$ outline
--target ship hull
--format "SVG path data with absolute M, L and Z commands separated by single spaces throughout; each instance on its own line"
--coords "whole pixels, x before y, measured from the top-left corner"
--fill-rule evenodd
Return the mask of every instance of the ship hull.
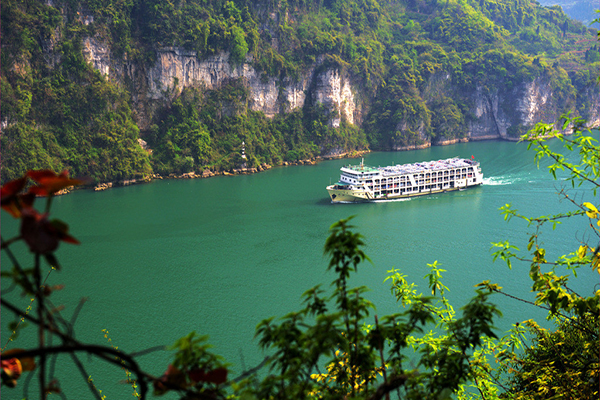
M 334 185 L 332 185 L 327 187 L 327 190 L 332 201 L 333 202 L 360 202 L 371 201 L 364 190 L 346 190 L 334 189 Z
M 424 191 L 415 193 L 405 194 L 389 194 L 370 197 L 364 190 L 343 190 L 333 189 L 333 185 L 326 187 L 332 202 L 337 203 L 373 202 L 398 199 L 409 198 L 434 194 L 437 194 L 449 192 L 463 190 L 481 185 L 481 183 L 468 186 Z

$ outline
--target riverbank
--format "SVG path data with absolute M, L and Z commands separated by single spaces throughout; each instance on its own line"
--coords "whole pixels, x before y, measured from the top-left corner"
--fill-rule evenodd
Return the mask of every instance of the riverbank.
M 280 164 L 274 166 L 264 163 L 256 167 L 243 167 L 226 170 L 213 170 L 210 168 L 206 168 L 199 172 L 192 171 L 178 175 L 173 173 L 166 176 L 156 174 L 140 179 L 135 179 L 113 182 L 105 182 L 97 184 L 93 188 L 94 191 L 102 191 L 116 187 L 133 185 L 134 184 L 150 182 L 154 180 L 173 179 L 203 179 L 218 176 L 228 176 L 245 175 L 259 173 L 275 167 L 306 165 L 314 165 L 321 161 L 334 159 L 351 158 L 359 157 L 370 152 L 370 150 L 363 150 L 344 153 L 339 153 L 315 157 L 294 161 L 284 161 Z M 473 138 L 459 138 L 441 141 L 434 143 L 429 142 L 421 145 L 406 146 L 397 148 L 391 151 L 400 151 L 419 150 L 434 147 L 441 147 L 454 144 L 492 140 L 498 140 L 512 142 L 517 142 L 522 138 L 501 137 L 490 135 Z
M 102 182 L 95 185 L 81 187 L 78 189 L 92 189 L 95 191 L 102 191 L 113 188 L 151 182 L 155 180 L 172 179 L 193 179 L 208 178 L 218 176 L 230 176 L 254 174 L 268 170 L 275 167 L 306 165 L 314 165 L 321 161 L 334 159 L 351 158 L 359 157 L 370 152 L 370 150 L 362 150 L 345 153 L 340 153 L 314 157 L 306 159 L 294 161 L 284 161 L 274 166 L 264 163 L 256 167 L 249 168 L 245 167 L 219 171 L 206 168 L 198 172 L 192 171 L 178 175 L 173 173 L 166 176 L 155 174 L 141 178 L 109 182 Z M 418 150 L 433 147 L 440 147 L 460 143 L 477 142 L 491 140 L 497 140 L 511 142 L 517 142 L 523 139 L 519 137 L 501 137 L 491 135 L 469 138 L 459 138 L 441 141 L 434 143 L 426 143 L 421 145 L 407 146 L 394 149 L 393 151 L 401 151 Z M 68 188 L 55 195 L 65 195 L 78 188 Z
M 102 191 L 116 187 L 133 185 L 134 184 L 150 182 L 154 180 L 173 179 L 201 179 L 219 176 L 230 176 L 254 174 L 268 170 L 274 167 L 305 165 L 314 165 L 321 161 L 326 160 L 346 158 L 354 158 L 359 157 L 370 152 L 370 150 L 364 150 L 345 153 L 340 153 L 314 157 L 306 159 L 294 161 L 284 161 L 280 164 L 274 166 L 264 163 L 256 167 L 243 167 L 220 171 L 206 168 L 199 172 L 192 171 L 178 175 L 173 173 L 167 176 L 163 176 L 156 174 L 140 179 L 133 179 L 114 182 L 104 182 L 93 186 L 93 191 Z M 460 143 L 477 142 L 491 140 L 497 140 L 511 142 L 517 142 L 523 139 L 520 137 L 501 137 L 493 135 L 468 138 L 459 138 L 441 141 L 434 143 L 429 142 L 421 145 L 417 145 L 401 147 L 395 149 L 392 151 L 402 151 L 417 150 L 434 147 L 450 145 Z M 64 194 L 68 193 L 71 190 L 66 190 Z
M 94 191 L 102 191 L 113 188 L 123 186 L 127 186 L 140 183 L 147 183 L 154 180 L 173 179 L 195 179 L 208 178 L 218 176 L 229 176 L 253 174 L 266 171 L 274 167 L 270 164 L 264 163 L 256 167 L 242 167 L 228 170 L 216 171 L 207 168 L 198 173 L 192 171 L 178 175 L 173 173 L 167 176 L 163 176 L 159 174 L 154 174 L 150 176 L 139 179 L 133 179 L 114 182 L 104 182 L 96 184 L 93 188 Z M 323 156 L 319 156 L 301 160 L 293 161 L 284 161 L 280 164 L 276 165 L 275 167 L 293 166 L 304 165 L 314 165 L 321 161 L 326 160 L 346 158 L 354 158 L 359 157 L 370 152 L 370 150 L 362 150 Z M 69 190 L 62 194 L 67 194 Z

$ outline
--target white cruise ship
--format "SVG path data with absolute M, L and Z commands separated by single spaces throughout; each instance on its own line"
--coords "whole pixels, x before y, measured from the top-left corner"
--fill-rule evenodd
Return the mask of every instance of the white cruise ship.
M 403 198 L 464 189 L 469 187 L 483 184 L 483 175 L 479 163 L 473 159 L 463 159 L 456 157 L 450 159 L 374 168 L 364 165 L 362 161 L 359 165 L 350 165 L 341 168 L 341 176 L 339 182 L 326 187 L 333 202 L 359 202 Z

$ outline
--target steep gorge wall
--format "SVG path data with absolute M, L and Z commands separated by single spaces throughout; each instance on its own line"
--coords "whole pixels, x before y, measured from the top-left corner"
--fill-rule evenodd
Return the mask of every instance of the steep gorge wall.
M 249 109 L 263 112 L 268 118 L 303 107 L 309 95 L 314 102 L 323 104 L 330 112 L 330 125 L 337 128 L 343 118 L 350 123 L 360 125 L 364 119 L 366 108 L 364 100 L 358 95 L 361 91 L 358 85 L 353 84 L 352 78 L 348 73 L 337 68 L 323 68 L 319 59 L 295 81 L 289 79 L 281 81 L 273 77 L 266 77 L 252 67 L 250 59 L 240 65 L 230 64 L 228 53 L 221 53 L 199 61 L 195 52 L 173 47 L 157 49 L 157 57 L 153 65 L 138 65 L 127 60 L 114 58 L 108 46 L 97 38 L 85 38 L 84 43 L 84 55 L 94 67 L 109 78 L 129 85 L 139 126 L 142 131 L 148 129 L 154 113 L 159 106 L 171 100 L 185 88 L 216 89 L 232 79 L 240 79 L 248 89 L 250 94 Z M 538 77 L 532 81 L 517 85 L 512 90 L 490 89 L 479 87 L 472 93 L 467 94 L 470 106 L 470 118 L 467 122 L 465 138 L 472 140 L 495 139 L 510 139 L 509 131 L 510 127 L 532 127 L 537 121 L 552 122 L 559 120 L 561 106 L 557 102 L 548 78 Z M 600 95 L 597 88 L 590 88 L 589 94 L 595 106 L 583 111 L 583 116 L 591 123 L 600 123 Z M 432 92 L 454 90 L 450 77 L 446 75 L 444 79 L 439 79 L 426 90 Z M 424 144 L 415 147 L 426 147 L 432 144 L 422 128 L 418 132 Z M 406 122 L 400 122 L 397 128 L 401 131 Z M 415 148 L 410 146 L 395 149 Z
M 534 80 L 517 86 L 509 91 L 502 91 L 498 89 L 491 91 L 478 87 L 472 97 L 474 102 L 473 113 L 476 119 L 469 123 L 468 137 L 474 140 L 491 139 L 499 138 L 506 139 L 510 138 L 508 131 L 510 127 L 516 126 L 531 127 L 540 121 L 553 122 L 559 119 L 559 106 L 553 98 L 553 92 L 548 79 L 543 77 L 539 77 Z
M 162 104 L 180 93 L 183 88 L 192 87 L 203 89 L 218 89 L 225 83 L 233 79 L 241 79 L 250 92 L 250 109 L 263 112 L 269 119 L 281 112 L 288 112 L 304 106 L 309 88 L 314 87 L 313 96 L 315 101 L 322 104 L 335 113 L 330 122 L 332 126 L 338 127 L 342 118 L 353 124 L 361 121 L 361 106 L 356 99 L 349 75 L 336 69 L 320 69 L 318 63 L 304 72 L 298 81 L 286 80 L 282 82 L 272 77 L 266 77 L 254 69 L 249 62 L 238 65 L 229 63 L 229 53 L 221 53 L 199 61 L 195 52 L 173 47 L 158 49 L 155 63 L 150 66 L 139 66 L 122 59 L 113 59 L 108 46 L 94 38 L 85 38 L 83 47 L 84 56 L 96 69 L 109 78 L 122 82 L 131 82 L 132 94 L 140 128 L 147 129 L 157 105 Z

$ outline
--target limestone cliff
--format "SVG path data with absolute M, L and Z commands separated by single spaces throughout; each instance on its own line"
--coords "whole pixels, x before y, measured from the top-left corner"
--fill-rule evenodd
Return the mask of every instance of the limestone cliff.
M 109 48 L 101 39 L 88 37 L 83 42 L 83 51 L 86 58 L 95 68 L 110 79 L 129 85 L 139 125 L 142 132 L 148 128 L 157 107 L 171 100 L 187 87 L 193 87 L 203 90 L 217 89 L 232 79 L 240 79 L 250 92 L 249 109 L 260 111 L 270 118 L 279 113 L 286 113 L 304 106 L 309 95 L 313 102 L 322 104 L 330 112 L 329 126 L 339 127 L 342 120 L 360 126 L 364 118 L 367 100 L 358 95 L 361 91 L 360 84 L 354 83 L 351 74 L 338 67 L 323 68 L 321 59 L 317 59 L 314 65 L 304 71 L 297 80 L 286 79 L 282 81 L 258 72 L 252 65 L 252 58 L 248 57 L 244 63 L 238 66 L 229 61 L 229 53 L 223 52 L 200 60 L 195 52 L 173 47 L 157 48 L 155 62 L 151 65 L 139 65 L 122 58 L 114 58 Z M 538 121 L 555 122 L 560 116 L 560 106 L 553 97 L 553 90 L 548 78 L 538 77 L 532 81 L 517 85 L 510 90 L 477 87 L 474 92 L 468 94 L 471 117 L 464 128 L 463 139 L 477 140 L 488 139 L 511 139 L 511 127 L 513 136 L 534 125 Z M 425 98 L 433 93 L 455 91 L 449 75 L 445 73 L 442 79 L 437 78 L 422 92 Z M 417 122 L 415 130 L 418 137 L 416 145 L 397 145 L 391 147 L 396 150 L 425 147 L 432 144 L 425 131 L 425 124 Z M 582 111 L 582 116 L 592 123 L 600 122 L 599 107 L 591 107 Z M 596 89 L 590 87 L 588 95 L 596 105 L 600 105 L 600 95 Z M 396 128 L 401 131 L 409 125 L 406 121 L 401 121 Z M 442 139 L 435 144 L 452 143 L 460 139 L 446 141 Z
M 192 87 L 203 89 L 218 89 L 226 82 L 232 79 L 241 79 L 250 91 L 250 109 L 263 112 L 267 117 L 272 117 L 278 113 L 291 111 L 304 106 L 309 87 L 314 82 L 313 101 L 321 103 L 334 113 L 330 121 L 331 126 L 338 127 L 342 118 L 351 123 L 358 123 L 361 119 L 360 110 L 361 106 L 354 94 L 349 75 L 337 69 L 328 69 L 315 74 L 318 62 L 313 67 L 305 71 L 298 81 L 286 80 L 282 82 L 272 77 L 266 77 L 255 70 L 251 64 L 251 58 L 241 65 L 235 65 L 229 62 L 229 54 L 224 52 L 199 61 L 195 52 L 173 47 L 158 49 L 155 64 L 148 66 L 139 66 L 122 59 L 113 59 L 107 45 L 95 38 L 86 38 L 83 42 L 83 51 L 86 58 L 96 69 L 109 78 L 124 82 L 133 82 L 132 91 L 135 109 L 139 118 L 138 122 L 142 131 L 149 126 L 153 112 L 157 105 L 169 100 L 178 95 L 184 87 Z
M 554 122 L 560 117 L 559 112 L 560 106 L 553 100 L 553 92 L 548 79 L 538 78 L 532 81 L 522 84 L 509 91 L 498 90 L 490 91 L 478 87 L 473 96 L 474 106 L 472 111 L 476 119 L 469 124 L 468 137 L 477 140 L 497 138 L 510 139 L 509 131 L 511 127 L 532 127 L 539 121 Z

